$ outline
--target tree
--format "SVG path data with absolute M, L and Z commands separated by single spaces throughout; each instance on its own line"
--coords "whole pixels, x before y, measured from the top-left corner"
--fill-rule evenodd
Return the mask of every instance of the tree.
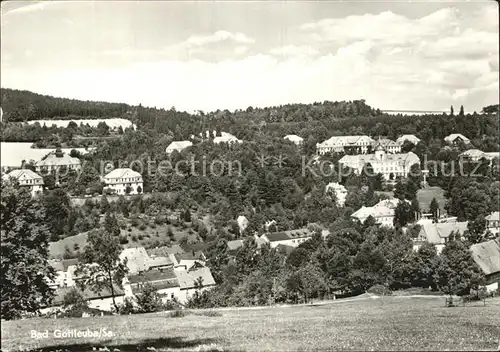
M 476 289 L 484 282 L 484 277 L 481 271 L 474 261 L 465 242 L 457 240 L 450 240 L 445 246 L 439 258 L 439 262 L 437 266 L 434 278 L 440 290 L 446 294 L 451 295 L 458 295 L 460 296 L 469 294 L 471 289 Z
M 118 222 L 114 214 L 108 211 L 105 216 L 104 223 L 104 228 L 106 232 L 112 234 L 113 236 L 117 236 L 120 235 L 120 226 L 119 228 Z
M 437 222 L 439 211 L 439 205 L 436 199 L 437 198 L 433 198 L 430 204 L 430 209 L 429 209 L 435 222 Z
M 145 283 L 142 287 L 140 293 L 136 295 L 136 300 L 138 308 L 138 313 L 144 313 L 157 312 L 162 310 L 164 306 L 161 298 L 157 291 L 156 287 L 155 287 L 150 283 Z
M 407 201 L 406 200 L 402 200 L 400 199 L 394 211 L 394 225 L 396 228 L 400 228 L 406 226 L 407 223 L 411 220 L 412 216 L 411 212 L 411 208 Z
M 84 298 L 83 294 L 74 287 L 74 288 L 65 294 L 63 298 L 63 308 L 66 308 L 65 316 L 72 317 L 82 317 L 82 313 L 89 307 L 87 300 Z
M 450 111 L 450 116 L 454 116 L 454 109 L 452 105 L 451 104 Z
M 117 237 L 113 236 L 113 234 L 102 230 L 94 230 L 88 234 L 87 240 L 87 244 L 81 257 L 82 261 L 77 268 L 77 275 L 81 275 L 84 279 L 78 283 L 83 287 L 89 285 L 93 291 L 97 293 L 104 289 L 108 289 L 111 293 L 114 307 L 118 312 L 118 307 L 115 300 L 115 287 L 121 288 L 122 281 L 128 270 L 126 264 L 126 260 L 123 261 L 119 258 L 122 248 Z
M 45 209 L 45 221 L 49 228 L 51 235 L 51 241 L 57 241 L 65 236 L 64 235 L 70 232 L 67 222 L 70 214 L 71 207 L 69 198 L 65 191 L 61 189 L 57 189 L 48 192 L 43 198 L 43 202 Z
M 465 115 L 464 110 L 464 109 L 463 105 L 461 105 L 459 113 L 459 116 L 463 117 Z
M 475 244 L 481 242 L 481 241 L 484 237 L 487 227 L 487 223 L 485 218 L 483 215 L 479 215 L 475 220 L 471 221 L 469 221 L 467 225 L 468 229 L 465 236 L 470 243 L 471 244 Z
M 2 221 L 1 232 L 1 260 L 0 264 L 1 290 L 1 319 L 13 319 L 18 318 L 25 312 L 34 313 L 44 306 L 48 306 L 53 297 L 53 292 L 46 283 L 46 278 L 52 280 L 55 274 L 54 270 L 49 264 L 48 259 L 49 255 L 48 250 L 49 232 L 45 222 L 44 209 L 38 200 L 33 200 L 27 190 L 20 189 L 12 184 L 1 181 L 1 201 L 0 212 Z
M 110 208 L 110 205 L 108 201 L 106 196 L 102 196 L 100 202 L 100 210 L 101 214 L 104 214 L 108 212 Z

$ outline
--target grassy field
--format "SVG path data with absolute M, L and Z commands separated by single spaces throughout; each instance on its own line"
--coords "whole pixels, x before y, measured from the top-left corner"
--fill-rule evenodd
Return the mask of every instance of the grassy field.
M 236 309 L 219 309 L 220 316 L 189 315 L 175 318 L 164 313 L 129 316 L 116 316 L 93 318 L 63 319 L 39 319 L 2 322 L 2 351 L 23 350 L 53 351 L 58 350 L 84 351 L 105 345 L 110 351 L 185 350 L 207 351 L 216 350 L 232 351 L 319 350 L 498 350 L 500 335 L 500 298 L 489 300 L 484 308 L 481 303 L 464 307 L 444 308 L 444 298 L 387 297 L 349 300 L 338 300 L 330 304 L 288 307 Z M 74 329 L 84 331 L 88 328 L 95 331 L 104 328 L 113 333 L 114 337 L 88 338 L 53 338 L 53 332 L 57 329 Z M 30 330 L 41 332 L 48 330 L 49 338 L 30 338 Z

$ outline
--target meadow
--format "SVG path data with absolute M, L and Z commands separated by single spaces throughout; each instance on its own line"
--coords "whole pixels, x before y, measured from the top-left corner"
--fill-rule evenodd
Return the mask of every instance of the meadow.
M 47 351 L 90 351 L 105 346 L 111 351 L 173 351 L 184 350 L 207 351 L 273 351 L 340 350 L 498 350 L 500 341 L 500 298 L 489 299 L 484 307 L 482 302 L 459 307 L 444 308 L 444 297 L 384 297 L 348 300 L 338 300 L 328 304 L 284 307 L 230 308 L 207 311 L 197 310 L 174 316 L 170 313 L 67 319 L 32 319 L 2 322 L 2 351 L 26 350 Z M 55 330 L 74 330 L 80 331 L 105 329 L 114 335 L 94 338 L 57 338 L 53 336 Z M 31 330 L 38 332 L 48 331 L 48 337 L 31 338 Z

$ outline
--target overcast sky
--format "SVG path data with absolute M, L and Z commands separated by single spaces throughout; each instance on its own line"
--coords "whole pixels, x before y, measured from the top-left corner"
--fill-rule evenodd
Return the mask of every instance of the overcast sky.
M 27 2 L 2 2 L 1 29 L 1 86 L 72 98 L 109 101 L 186 110 L 245 109 L 249 106 L 265 106 L 299 102 L 364 99 L 374 107 L 382 109 L 421 110 L 448 110 L 453 103 L 456 111 L 462 103 L 467 111 L 480 111 L 483 106 L 498 103 L 499 89 L 498 5 L 495 1 L 385 2 L 316 2 L 310 1 L 282 2 L 191 2 L 143 1 Z

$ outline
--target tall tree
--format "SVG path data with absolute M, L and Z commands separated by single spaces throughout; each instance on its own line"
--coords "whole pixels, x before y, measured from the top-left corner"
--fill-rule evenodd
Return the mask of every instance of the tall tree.
M 1 220 L 1 257 L 0 261 L 1 293 L 1 318 L 6 319 L 19 318 L 23 312 L 37 312 L 40 308 L 49 304 L 53 296 L 53 291 L 49 288 L 45 279 L 53 279 L 55 272 L 48 262 L 48 248 L 49 232 L 45 220 L 44 209 L 38 200 L 33 200 L 28 191 L 20 189 L 13 185 L 2 181 L 1 186 L 1 204 L 0 208 Z
M 108 211 L 105 216 L 104 224 L 104 228 L 106 232 L 116 236 L 120 235 L 120 228 L 118 224 L 118 222 L 114 214 L 109 211 Z
M 430 204 L 430 209 L 429 209 L 431 213 L 434 220 L 435 221 L 437 221 L 439 213 L 439 205 L 436 199 L 437 198 L 433 198 Z
M 70 232 L 70 230 L 67 225 L 71 209 L 69 197 L 63 189 L 57 189 L 48 192 L 43 198 L 43 202 L 45 209 L 45 220 L 51 234 L 51 241 L 57 241 Z
M 100 230 L 96 230 L 89 233 L 87 239 L 87 243 L 81 258 L 83 263 L 79 263 L 76 274 L 84 279 L 78 282 L 81 287 L 90 286 L 93 291 L 97 293 L 107 288 L 111 293 L 114 307 L 118 312 L 118 307 L 115 300 L 115 287 L 122 288 L 122 281 L 128 270 L 126 264 L 126 260 L 123 261 L 119 258 L 122 248 L 117 237 L 106 231 Z

